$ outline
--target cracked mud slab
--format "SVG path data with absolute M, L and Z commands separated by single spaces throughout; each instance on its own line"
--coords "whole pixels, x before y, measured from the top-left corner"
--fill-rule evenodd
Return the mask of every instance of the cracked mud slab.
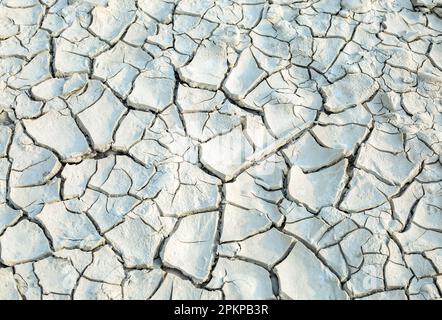
M 441 299 L 442 291 L 442 6 L 441 0 L 307 0 L 198 0 L 0 0 L 0 299 Z

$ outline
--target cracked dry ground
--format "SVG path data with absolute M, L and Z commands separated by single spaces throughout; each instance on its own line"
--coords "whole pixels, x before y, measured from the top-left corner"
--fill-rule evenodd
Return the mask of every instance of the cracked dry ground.
M 0 0 L 0 299 L 439 299 L 442 292 L 442 168 L 441 163 L 442 9 L 440 0 L 317 0 L 234 0 Z

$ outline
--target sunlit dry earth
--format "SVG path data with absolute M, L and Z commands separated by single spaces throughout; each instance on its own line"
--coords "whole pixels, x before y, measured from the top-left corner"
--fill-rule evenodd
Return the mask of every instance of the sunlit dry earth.
M 0 0 L 0 299 L 439 299 L 442 291 L 442 0 L 427 0 L 273 0 Z

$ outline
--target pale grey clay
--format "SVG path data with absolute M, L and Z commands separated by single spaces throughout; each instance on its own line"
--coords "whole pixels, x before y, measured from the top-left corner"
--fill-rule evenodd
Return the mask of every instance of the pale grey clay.
M 0 0 L 0 299 L 442 299 L 442 0 Z

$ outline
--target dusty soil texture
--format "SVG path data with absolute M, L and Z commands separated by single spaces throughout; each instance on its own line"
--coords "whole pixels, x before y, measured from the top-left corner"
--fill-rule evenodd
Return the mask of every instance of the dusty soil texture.
M 0 0 L 0 299 L 439 299 L 442 291 L 442 0 L 432 0 L 101 0 Z

